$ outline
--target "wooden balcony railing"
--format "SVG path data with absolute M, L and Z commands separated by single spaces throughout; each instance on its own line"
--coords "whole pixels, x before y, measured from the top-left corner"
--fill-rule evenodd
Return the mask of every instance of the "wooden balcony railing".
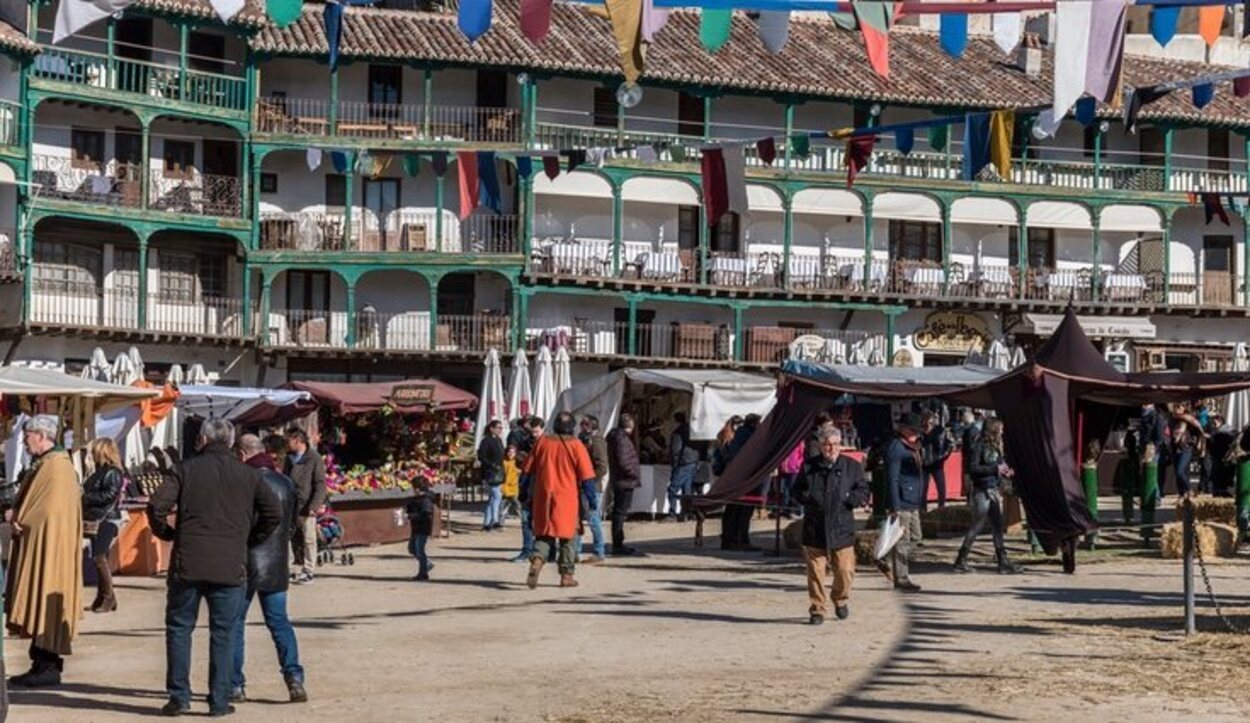
M 514 215 L 476 214 L 462 221 L 452 212 L 444 212 L 441 226 L 442 242 L 437 239 L 440 228 L 435 211 L 398 210 L 381 219 L 367 209 L 353 209 L 350 244 L 346 236 L 347 220 L 345 211 L 264 212 L 260 221 L 260 249 L 266 250 L 328 251 L 341 252 L 407 252 L 495 254 L 511 255 L 521 253 L 517 233 L 519 219 Z
M 324 136 L 369 139 L 448 141 L 517 144 L 521 142 L 521 115 L 519 109 L 448 106 L 426 106 L 418 104 L 392 104 L 340 101 L 336 104 L 327 99 L 290 98 L 271 97 L 257 100 L 256 129 L 258 133 L 293 135 Z
M 127 92 L 156 99 L 186 102 L 233 111 L 245 111 L 248 107 L 247 84 L 245 78 L 194 70 L 181 71 L 178 67 L 59 47 L 45 44 L 34 62 L 33 73 L 35 78 L 72 84 L 97 89 Z

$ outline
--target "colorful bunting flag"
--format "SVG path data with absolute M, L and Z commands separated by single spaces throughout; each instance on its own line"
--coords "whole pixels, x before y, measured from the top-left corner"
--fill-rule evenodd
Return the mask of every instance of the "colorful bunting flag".
M 532 42 L 538 43 L 545 39 L 550 30 L 552 13 L 552 0 L 521 0 L 520 9 L 519 25 L 523 35 Z
M 669 149 L 670 157 L 674 163 L 684 163 L 687 159 L 687 153 L 685 147 L 679 144 L 670 144 Z
M 942 49 L 954 58 L 961 58 L 966 49 L 968 40 L 968 16 L 964 14 L 945 13 L 940 15 L 939 38 Z
M 1209 47 L 1214 46 L 1220 37 L 1226 9 L 1222 4 L 1218 6 L 1206 6 L 1198 8 L 1198 33 Z
M 420 165 L 420 157 L 415 154 L 405 154 L 402 158 L 402 168 L 406 176 L 411 177 L 415 177 L 419 175 Z
M 992 26 L 995 43 L 1004 54 L 1010 53 L 1019 45 L 1023 32 L 1024 25 L 1022 13 L 1000 13 L 994 15 L 992 19 Z
M 1213 219 L 1218 217 L 1224 226 L 1230 226 L 1230 221 L 1227 213 L 1224 208 L 1219 194 L 1213 193 L 1202 193 L 1201 198 L 1204 209 L 1205 222 L 1208 226 L 1212 223 Z
M 776 143 L 774 137 L 768 137 L 760 140 L 756 143 L 757 154 L 761 161 L 771 167 L 776 158 Z
M 553 181 L 559 176 L 560 170 L 560 157 L 548 155 L 543 157 L 543 161 L 544 173 L 549 180 Z
M 727 187 L 727 211 L 743 215 L 749 213 L 749 203 L 746 184 L 745 169 L 745 159 L 742 145 L 734 144 L 723 147 L 722 157 Z
M 702 153 L 701 170 L 702 199 L 706 214 L 706 219 L 709 227 L 715 228 L 728 208 L 728 192 L 723 152 L 721 148 L 704 148 Z
M 897 150 L 904 155 L 908 155 L 913 149 L 915 136 L 913 128 L 901 128 L 895 131 L 895 145 Z
M 518 156 L 516 159 L 516 169 L 517 175 L 521 182 L 527 182 L 532 176 L 534 171 L 532 158 L 528 156 Z
M 1151 34 L 1160 45 L 1166 47 L 1175 36 L 1182 7 L 1178 6 L 1172 6 L 1158 5 L 1151 8 L 1150 29 Z
M 1155 86 L 1134 88 L 1124 109 L 1123 123 L 1126 133 L 1135 133 L 1137 126 L 1137 118 L 1142 108 L 1166 96 L 1172 91 L 1168 89 L 1161 89 Z
M 502 199 L 496 162 L 495 153 L 490 151 L 479 151 L 476 155 L 476 164 L 480 187 L 480 203 L 498 213 L 502 210 Z
M 459 216 L 461 220 L 468 218 L 478 206 L 479 200 L 480 185 L 478 175 L 478 166 L 477 153 L 470 151 L 461 151 L 456 154 L 459 173 Z
M 979 173 L 990 161 L 990 138 L 989 127 L 990 115 L 986 113 L 968 113 L 965 118 L 964 126 L 962 180 L 967 181 L 974 181 Z
M 303 0 L 266 0 L 266 14 L 277 28 L 285 28 L 297 20 L 302 12 Z
M 758 31 L 763 44 L 771 53 L 779 53 L 784 47 L 788 39 L 790 20 L 790 11 L 760 11 L 758 22 Z
M 869 61 L 876 73 L 884 78 L 889 78 L 889 33 L 894 13 L 894 3 L 881 0 L 862 0 L 851 4 L 862 35 Z
M 706 9 L 701 10 L 700 31 L 700 42 L 710 52 L 715 53 L 729 40 L 732 28 L 733 9 Z
M 1094 4 L 1091 20 L 1089 54 L 1086 74 L 1085 91 L 1098 100 L 1107 103 L 1118 110 L 1121 102 L 1121 83 L 1124 45 L 1127 27 L 1127 10 L 1131 0 L 1102 0 Z
M 655 7 L 654 0 L 643 0 L 641 23 L 641 35 L 643 42 L 649 43 L 653 42 L 654 36 L 667 24 L 669 10 Z
M 344 5 L 339 2 L 327 2 L 323 11 L 324 28 L 327 40 L 328 58 L 328 64 L 331 72 L 335 71 L 337 67 L 342 30 L 342 18 L 344 11 Z
M 1215 93 L 1215 86 L 1211 83 L 1206 83 L 1193 86 L 1192 91 L 1192 103 L 1195 108 L 1202 109 L 1213 100 Z
M 333 166 L 337 174 L 345 174 L 347 171 L 349 163 L 347 153 L 342 151 L 330 151 L 330 155 Z
M 1097 101 L 1092 97 L 1086 96 L 1078 100 L 1075 105 L 1074 112 L 1074 116 L 1078 122 L 1087 127 L 1093 125 L 1096 119 Z
M 316 170 L 321 166 L 323 155 L 321 149 L 311 147 L 307 149 L 306 156 L 306 163 L 310 172 Z
M 1053 113 L 1056 120 L 1063 118 L 1081 96 L 1087 92 L 1103 102 L 1117 103 L 1122 61 L 1126 11 L 1128 0 L 1101 0 L 1097 2 L 1062 2 L 1057 4 L 1055 12 L 1056 30 L 1054 74 L 1054 92 Z
M 949 134 L 949 125 L 938 125 L 929 127 L 927 136 L 928 144 L 933 151 L 940 152 L 944 152 L 947 146 Z
M 642 24 L 643 0 L 606 0 L 605 6 L 613 31 L 626 83 L 636 83 L 644 68 L 644 59 L 642 51 Z
M 492 16 L 492 0 L 459 0 L 459 7 L 457 23 L 460 30 L 472 44 L 490 29 Z
M 1011 177 L 1012 151 L 1015 123 L 1015 112 L 1010 110 L 1001 110 L 991 113 L 990 120 L 990 160 L 1002 178 L 1007 179 Z
M 1250 94 L 1250 76 L 1237 78 L 1233 81 L 1234 95 L 1239 98 L 1245 97 Z
M 583 149 L 573 149 L 560 151 L 560 155 L 567 160 L 567 170 L 571 172 L 575 170 L 586 163 L 587 157 L 587 152 Z
M 872 135 L 854 136 L 848 140 L 846 148 L 847 168 L 847 187 L 852 186 L 857 175 L 867 164 L 871 156 L 878 136 Z
M 810 153 L 810 137 L 806 134 L 794 134 L 789 137 L 789 142 L 792 156 L 801 159 L 806 159 Z

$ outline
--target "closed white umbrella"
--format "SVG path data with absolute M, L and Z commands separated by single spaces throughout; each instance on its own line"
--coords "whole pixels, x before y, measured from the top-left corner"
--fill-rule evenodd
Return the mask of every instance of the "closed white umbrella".
M 849 345 L 850 349 L 845 363 L 849 365 L 863 365 L 867 362 L 861 343 L 856 342 Z
M 137 347 L 131 346 L 127 352 L 127 355 L 130 359 L 134 367 L 137 378 L 139 380 L 145 379 L 145 368 L 143 359 Z
M 508 402 L 508 419 L 514 419 L 532 414 L 532 389 L 527 359 L 523 349 L 518 349 L 514 357 L 512 374 L 509 381 Z
M 82 371 L 81 378 L 89 380 L 105 382 L 110 382 L 112 378 L 112 369 L 103 350 L 97 346 L 91 353 L 89 362 Z
M 571 359 L 566 347 L 562 345 L 558 348 L 554 362 L 554 386 L 555 398 L 558 399 L 561 394 L 572 387 L 571 366 Z
M 1250 392 L 1242 391 L 1230 394 L 1228 404 L 1226 419 L 1227 424 L 1237 431 L 1250 424 Z M 1245 343 L 1239 343 L 1234 347 L 1233 360 L 1233 372 L 1250 372 L 1250 347 Z
M 1003 371 L 1006 371 L 1011 368 L 1011 356 L 1009 351 L 1004 344 L 997 340 L 991 341 L 991 343 L 985 355 L 984 363 L 989 367 Z
M 1010 355 L 1009 369 L 1014 369 L 1026 363 L 1027 359 L 1023 350 L 1018 344 L 1012 351 Z
M 202 386 L 211 384 L 211 381 L 207 373 L 202 364 L 196 363 L 191 366 L 187 372 L 186 383 L 190 385 Z
M 138 421 L 137 407 L 125 411 L 124 431 L 117 441 L 121 449 L 123 469 L 135 474 L 142 465 L 147 451 L 141 426 Z M 127 353 L 117 355 L 112 367 L 113 383 L 125 386 L 134 385 L 140 378 L 132 356 Z
M 875 367 L 882 367 L 886 365 L 885 357 L 882 351 L 878 348 L 874 347 L 869 355 L 868 364 Z
M 548 347 L 544 344 L 540 349 L 536 361 L 533 388 L 533 408 L 532 413 L 540 418 L 547 419 L 555 407 L 556 397 L 553 359 Z
M 474 449 L 476 449 L 485 433 L 486 428 L 491 421 L 505 418 L 507 402 L 503 391 L 502 376 L 498 351 L 492 347 L 487 353 L 484 363 L 484 371 L 482 392 L 479 396 L 478 416 L 475 431 Z

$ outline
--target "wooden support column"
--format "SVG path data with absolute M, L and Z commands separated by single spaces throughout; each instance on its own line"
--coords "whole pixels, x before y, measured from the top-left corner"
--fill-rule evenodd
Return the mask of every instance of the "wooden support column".
M 149 291 L 148 276 L 148 269 L 149 265 L 148 256 L 149 251 L 148 244 L 148 235 L 140 234 L 138 241 L 139 251 L 138 249 L 137 327 L 144 330 L 147 326 L 148 296 Z
M 886 366 L 893 366 L 894 362 L 895 344 L 895 329 L 896 315 L 893 313 L 886 313 Z
M 623 242 L 623 183 L 613 179 L 611 183 L 612 201 L 612 251 L 611 268 L 613 277 L 620 276 Z
M 1163 190 L 1168 191 L 1175 190 L 1183 192 L 1193 189 L 1177 189 L 1173 187 L 1172 168 L 1173 127 L 1167 127 L 1164 131 L 1164 162 L 1163 166 L 1164 180 Z
M 944 200 L 941 203 L 941 246 L 943 279 L 942 290 L 943 296 L 949 296 L 951 263 L 952 227 L 952 213 L 951 204 Z
M 782 196 L 783 214 L 783 249 L 780 273 L 781 287 L 787 289 L 791 288 L 791 280 L 790 276 L 793 240 L 793 194 L 789 189 L 785 189 Z
M 186 22 L 178 23 L 179 37 L 179 99 L 186 102 L 187 88 L 188 60 L 189 33 L 190 29 Z
M 336 67 L 330 70 L 330 96 L 328 112 L 328 133 L 332 136 L 337 136 L 339 104 L 339 95 L 338 68 Z
M 141 145 L 140 194 L 141 207 L 145 209 L 149 208 L 150 202 L 152 172 L 150 158 L 150 120 L 146 118 L 141 118 Z
M 743 308 L 741 304 L 735 304 L 733 307 L 733 318 L 734 340 L 732 352 L 732 360 L 738 362 L 744 361 L 744 352 L 745 332 L 744 325 Z
M 345 169 L 344 230 L 343 234 L 345 250 L 354 250 L 358 240 L 353 238 L 352 228 L 354 197 L 354 182 L 357 153 L 353 151 L 346 153 L 347 163 L 347 168 Z
M 1242 305 L 1250 308 L 1250 216 L 1243 216 L 1242 277 L 1241 281 L 1242 289 Z
M 119 87 L 119 82 L 117 70 L 116 47 L 116 18 L 110 15 L 107 20 L 106 46 L 107 56 L 107 76 L 105 84 L 106 88 L 115 89 Z
M 252 269 L 247 257 L 245 255 L 242 264 L 241 302 L 242 306 L 241 315 L 242 336 L 245 338 L 250 335 L 254 321 L 251 307 L 252 295 L 251 279 L 252 273 Z
M 525 331 L 528 327 L 528 309 L 529 295 L 521 293 L 514 279 L 512 287 L 514 310 L 510 341 L 514 351 L 523 347 L 525 339 Z
M 441 279 L 441 275 L 428 275 L 426 278 L 429 289 L 429 301 L 430 317 L 429 342 L 431 351 L 436 351 L 438 347 L 438 327 L 439 319 L 438 289 Z
M 1100 252 L 1101 248 L 1100 217 L 1101 209 L 1091 209 L 1091 301 L 1098 302 L 1100 296 L 1099 291 L 1101 280 Z
M 706 142 L 711 139 L 711 130 L 713 103 L 713 98 L 709 95 L 703 97 L 703 108 L 704 112 L 703 125 L 703 140 Z
M 1162 237 L 1164 249 L 1163 260 L 1163 298 L 1162 303 L 1166 305 L 1171 305 L 1170 291 L 1171 287 L 1171 257 L 1170 238 L 1171 216 L 1169 215 L 1163 219 L 1162 228 Z
M 356 278 L 349 281 L 345 279 L 346 283 L 346 303 L 345 301 L 347 327 L 345 335 L 346 348 L 354 348 L 356 343 L 356 290 L 355 288 Z
M 425 140 L 429 140 L 432 135 L 432 96 L 433 92 L 432 75 L 432 69 L 428 67 L 423 68 L 422 90 L 423 101 L 422 116 L 423 124 L 422 131 L 422 135 Z
M 519 180 L 519 193 L 522 206 L 520 236 L 520 250 L 527 264 L 531 254 L 534 223 L 534 205 L 533 176 Z
M 261 274 L 261 294 L 258 318 L 261 327 L 258 331 L 262 345 L 268 345 L 270 341 L 269 335 L 270 327 L 272 278 L 262 269 Z
M 435 183 L 435 208 L 436 212 L 434 225 L 435 239 L 435 246 L 436 252 L 441 253 L 444 247 L 443 240 L 443 214 L 445 202 L 445 174 L 436 176 Z M 532 190 L 529 197 L 532 202 Z
M 637 354 L 637 335 L 638 331 L 637 316 L 637 299 L 628 297 L 627 301 L 628 327 L 627 331 L 628 335 L 627 354 L 632 357 Z
M 873 219 L 873 197 L 867 196 L 864 201 L 863 221 L 864 225 L 864 260 L 863 279 L 865 291 L 869 290 L 872 282 L 872 269 L 874 242 Z
M 709 226 L 709 222 L 705 204 L 701 203 L 699 210 L 700 232 L 698 255 L 698 283 L 702 285 L 707 285 L 708 269 L 708 252 L 712 230 Z
M 1029 273 L 1028 240 L 1029 233 L 1027 221 L 1027 207 L 1021 210 L 1016 244 L 1017 248 L 1017 293 L 1020 299 L 1026 298 Z

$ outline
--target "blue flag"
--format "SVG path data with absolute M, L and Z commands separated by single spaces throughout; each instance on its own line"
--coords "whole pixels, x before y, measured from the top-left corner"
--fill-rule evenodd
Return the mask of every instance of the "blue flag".
M 990 161 L 990 115 L 986 113 L 968 113 L 965 118 L 963 143 L 964 149 L 962 180 L 973 181 L 980 172 Z
M 492 7 L 492 0 L 459 0 L 458 27 L 470 42 L 474 42 L 489 30 L 491 25 Z
M 1178 6 L 1157 5 L 1151 9 L 1150 26 L 1150 31 L 1155 40 L 1162 46 L 1166 46 L 1173 38 L 1176 33 L 1180 14 L 1182 7 Z
M 344 10 L 343 5 L 337 2 L 325 4 L 324 13 L 324 21 L 328 47 L 328 63 L 331 71 L 336 70 L 338 60 L 342 26 L 342 18 Z
M 968 18 L 967 14 L 945 13 L 940 16 L 940 45 L 950 55 L 957 58 L 961 58 L 967 48 L 968 34 Z
M 895 141 L 896 149 L 904 155 L 908 155 L 913 149 L 915 136 L 913 128 L 900 128 L 895 131 Z
M 515 159 L 518 178 L 526 182 L 533 174 L 533 161 L 531 157 L 527 156 L 519 156 Z
M 487 207 L 498 213 L 502 207 L 501 193 L 494 152 L 480 150 L 477 154 L 477 169 L 479 181 L 479 189 L 480 204 Z
M 1192 102 L 1195 108 L 1202 109 L 1213 100 L 1215 93 L 1215 86 L 1210 82 L 1205 84 L 1195 85 L 1192 89 Z
M 1079 123 L 1085 126 L 1089 126 L 1094 123 L 1097 106 L 1097 100 L 1090 96 L 1084 96 L 1078 100 L 1075 105 L 1074 114 Z

